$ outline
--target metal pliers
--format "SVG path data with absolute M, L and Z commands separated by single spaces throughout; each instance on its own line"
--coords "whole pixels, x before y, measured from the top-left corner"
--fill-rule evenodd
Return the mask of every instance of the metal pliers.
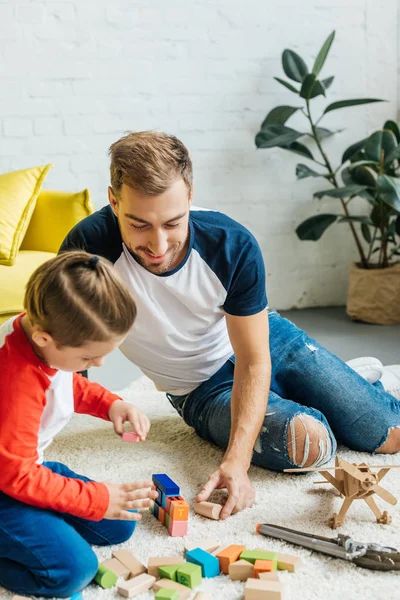
M 339 534 L 337 538 L 328 538 L 302 532 L 279 526 L 270 524 L 259 524 L 256 529 L 259 534 L 279 539 L 305 547 L 311 550 L 346 560 L 364 568 L 381 571 L 400 571 L 400 552 L 394 548 L 371 543 L 356 542 L 351 537 Z

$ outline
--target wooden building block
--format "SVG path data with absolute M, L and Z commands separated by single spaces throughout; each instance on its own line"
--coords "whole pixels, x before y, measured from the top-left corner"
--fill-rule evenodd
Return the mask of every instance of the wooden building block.
M 141 439 L 139 435 L 133 431 L 127 431 L 122 434 L 122 440 L 126 442 L 140 442 Z
M 173 581 L 176 581 L 176 575 L 178 568 L 182 565 L 178 564 L 175 564 L 177 565 L 170 565 L 162 566 L 158 567 L 159 571 L 159 577 L 169 579 Z
M 150 589 L 154 585 L 156 578 L 147 574 L 148 573 L 144 573 L 140 575 L 122 583 L 118 586 L 117 590 L 119 594 L 125 597 L 130 598 L 141 593 Z
M 180 488 L 170 477 L 165 474 L 153 474 L 152 479 L 153 483 L 167 496 L 180 496 Z
M 155 600 L 179 600 L 179 595 L 178 591 L 174 590 L 170 590 L 166 588 L 162 588 L 156 592 L 155 596 Z
M 186 559 L 187 561 L 201 566 L 202 572 L 202 576 L 207 578 L 211 578 L 219 575 L 220 573 L 219 561 L 216 557 L 210 554 L 199 548 L 186 552 Z
M 146 572 L 146 567 L 129 551 L 125 549 L 120 550 L 116 550 L 112 552 L 112 556 L 115 558 L 127 568 L 129 569 L 131 577 L 135 577 L 141 574 Z
M 171 518 L 170 518 L 168 526 L 168 531 L 171 536 L 178 537 L 182 537 L 186 535 L 187 535 L 188 527 L 188 521 L 186 520 L 187 521 L 180 520 L 176 521 Z
M 212 600 L 212 597 L 210 593 L 204 592 L 198 592 L 195 597 L 194 600 Z
M 277 569 L 273 568 L 275 567 L 274 561 L 270 560 L 263 560 L 257 559 L 254 564 L 254 578 L 257 578 L 260 573 L 265 572 L 273 572 Z
M 185 563 L 178 569 L 177 574 L 177 582 L 193 589 L 201 584 L 202 576 L 202 571 L 200 566 L 192 563 Z
M 178 591 L 179 595 L 179 600 L 188 600 L 192 595 L 191 589 L 176 582 L 172 581 L 168 579 L 160 579 L 154 583 L 153 587 L 153 591 L 155 592 L 162 588 L 171 589 Z
M 173 520 L 187 521 L 189 517 L 189 506 L 187 502 L 180 496 L 174 497 L 168 497 L 167 499 L 166 508 L 168 513 Z
M 270 572 L 261 572 L 258 574 L 258 578 L 264 580 L 280 581 L 279 573 L 277 571 L 274 571 Z
M 166 513 L 165 509 L 161 506 L 159 506 L 158 513 L 158 519 L 163 526 L 165 523 L 165 517 Z
M 219 561 L 221 571 L 226 574 L 230 573 L 229 572 L 229 564 L 236 562 L 238 560 L 241 553 L 246 550 L 246 546 L 235 545 L 231 545 L 227 547 L 215 554 Z
M 194 504 L 193 508 L 196 513 L 211 519 L 219 520 L 220 514 L 222 507 L 221 505 L 209 502 L 200 502 Z
M 302 559 L 298 556 L 279 553 L 277 555 L 277 568 L 280 570 L 286 570 L 291 572 L 295 572 L 302 564 Z
M 169 528 L 170 521 L 170 517 L 168 513 L 165 513 L 165 519 L 164 524 L 167 529 Z
M 130 574 L 130 569 L 124 565 L 116 558 L 111 558 L 101 563 L 105 568 L 110 570 L 114 572 L 118 576 L 116 577 L 121 577 L 125 580 L 129 578 Z
M 256 560 L 272 560 L 274 563 L 274 570 L 278 569 L 277 568 L 277 553 L 273 552 L 269 552 L 260 550 L 246 550 L 240 554 L 240 558 L 248 561 L 254 564 Z
M 23 597 L 19 595 L 14 595 L 11 600 L 29 600 L 29 598 L 27 597 Z
M 256 579 L 251 578 L 247 580 L 244 591 L 245 593 L 244 600 L 282 600 L 282 595 L 283 591 L 282 586 L 280 582 Z
M 82 595 L 81 592 L 78 592 L 76 593 L 72 596 L 71 596 L 69 600 L 84 600 Z
M 159 566 L 177 565 L 181 565 L 185 562 L 184 558 L 180 555 L 175 556 L 161 557 L 150 557 L 148 560 L 148 565 L 147 570 L 149 575 L 151 575 L 155 577 L 159 577 Z
M 253 564 L 248 561 L 242 559 L 230 564 L 228 570 L 230 579 L 233 580 L 245 581 L 249 578 L 254 578 L 254 568 Z
M 97 573 L 93 579 L 104 589 L 109 589 L 115 586 L 118 578 L 116 574 L 111 570 L 106 568 L 103 564 L 99 564 Z
M 185 551 L 189 551 L 197 548 L 201 548 L 207 552 L 212 553 L 220 548 L 222 548 L 218 542 L 212 539 L 202 539 L 196 542 L 189 541 L 185 543 Z
M 160 506 L 156 503 L 158 502 L 154 502 L 152 508 L 150 509 L 154 516 L 158 519 L 159 510 Z

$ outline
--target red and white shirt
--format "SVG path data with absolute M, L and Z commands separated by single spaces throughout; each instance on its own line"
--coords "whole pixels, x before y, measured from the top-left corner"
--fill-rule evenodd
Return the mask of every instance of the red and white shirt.
M 0 491 L 20 501 L 37 507 L 70 514 L 95 521 L 103 518 L 109 504 L 109 494 L 106 485 L 95 482 L 88 482 L 59 475 L 42 465 L 44 451 L 50 444 L 55 436 L 67 423 L 74 412 L 87 414 L 107 420 L 110 407 L 114 401 L 120 398 L 96 383 L 91 382 L 80 375 L 50 368 L 36 355 L 21 326 L 22 314 L 5 322 L 0 329 Z

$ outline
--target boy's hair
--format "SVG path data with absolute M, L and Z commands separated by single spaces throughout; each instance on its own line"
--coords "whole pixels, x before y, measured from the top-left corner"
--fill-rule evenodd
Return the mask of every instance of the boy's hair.
M 193 183 L 192 163 L 187 149 L 181 141 L 174 136 L 159 132 L 149 131 L 129 133 L 111 145 L 109 151 L 111 158 L 110 171 L 111 185 L 117 200 L 123 183 L 124 184 L 147 195 L 158 195 L 164 192 L 181 176 L 190 193 Z
M 83 251 L 64 252 L 42 264 L 31 276 L 26 286 L 24 306 L 31 324 L 38 325 L 52 336 L 58 346 L 78 347 L 89 341 L 106 341 L 126 334 L 133 324 L 136 316 L 136 304 L 118 273 L 110 262 L 103 258 L 95 256 Z

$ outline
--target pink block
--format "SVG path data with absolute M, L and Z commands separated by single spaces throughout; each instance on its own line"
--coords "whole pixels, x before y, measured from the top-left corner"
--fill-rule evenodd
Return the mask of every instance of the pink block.
M 177 537 L 181 537 L 187 535 L 188 527 L 188 521 L 179 521 L 171 519 L 170 520 L 168 528 L 168 531 L 171 536 Z
M 140 436 L 136 433 L 133 431 L 127 431 L 129 432 L 124 432 L 122 435 L 122 440 L 126 442 L 139 442 L 140 440 Z

